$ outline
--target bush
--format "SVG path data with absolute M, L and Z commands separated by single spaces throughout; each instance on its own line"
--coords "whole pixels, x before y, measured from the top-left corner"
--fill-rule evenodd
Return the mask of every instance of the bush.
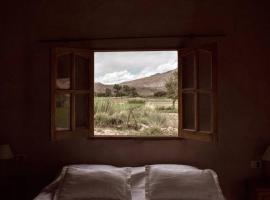
M 163 91 L 159 91 L 154 93 L 154 97 L 165 97 L 167 94 L 167 92 Z
M 104 93 L 95 93 L 95 96 L 98 97 L 105 97 L 107 95 Z
M 162 135 L 162 131 L 160 127 L 154 126 L 152 127 L 147 128 L 143 131 L 143 135 L 150 136 L 158 136 Z
M 115 127 L 119 126 L 124 125 L 126 117 L 127 116 L 123 113 L 114 113 L 113 115 L 109 115 L 105 113 L 97 113 L 95 116 L 95 125 L 99 127 Z
M 145 104 L 145 100 L 139 99 L 130 99 L 132 100 L 128 100 L 128 104 Z
M 157 126 L 161 127 L 166 126 L 167 121 L 166 117 L 159 113 L 155 112 L 151 112 L 150 114 L 149 112 L 149 119 L 148 117 L 150 124 L 151 124 L 155 126 Z
M 177 113 L 178 112 L 177 109 L 171 106 L 166 106 L 168 107 L 164 106 L 159 106 L 155 107 L 155 110 L 160 111 L 171 113 Z

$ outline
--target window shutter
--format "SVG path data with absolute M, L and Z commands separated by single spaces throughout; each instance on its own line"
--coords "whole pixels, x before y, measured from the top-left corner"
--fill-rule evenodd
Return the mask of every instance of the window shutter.
M 87 136 L 91 133 L 93 117 L 90 114 L 93 108 L 92 103 L 93 105 L 93 85 L 91 77 L 93 74 L 93 67 L 92 63 L 93 53 L 89 50 L 69 48 L 59 48 L 59 47 L 52 50 L 52 73 L 51 82 L 51 135 L 53 140 L 64 137 L 83 135 Z
M 216 114 L 216 89 L 217 61 L 216 44 L 209 45 L 200 48 L 181 50 L 179 52 L 179 69 L 181 77 L 179 83 L 179 103 L 180 107 L 179 112 L 180 116 L 179 125 L 180 129 L 179 136 L 183 138 L 200 140 L 205 141 L 217 141 Z

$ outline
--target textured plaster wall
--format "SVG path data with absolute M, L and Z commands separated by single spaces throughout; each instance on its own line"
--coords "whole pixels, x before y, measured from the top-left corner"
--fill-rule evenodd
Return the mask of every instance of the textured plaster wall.
M 36 194 L 42 187 L 48 183 L 63 165 L 71 163 L 100 163 L 124 166 L 134 166 L 155 163 L 174 163 L 189 164 L 204 168 L 211 168 L 217 171 L 225 196 L 230 200 L 246 200 L 245 181 L 253 177 L 257 177 L 261 174 L 261 170 L 250 169 L 249 164 L 252 159 L 258 159 L 270 141 L 270 91 L 270 60 L 269 53 L 270 39 L 269 15 L 267 1 L 212 1 L 208 0 L 200 1 L 164 1 L 160 0 L 156 1 L 124 1 L 120 0 L 106 1 L 102 0 L 90 1 L 44 1 L 8 2 L 1 7 L 0 57 L 1 61 L 0 86 L 1 96 L 0 100 L 1 124 L 0 143 L 10 143 L 16 153 L 25 154 L 29 177 L 29 197 Z M 51 39 L 151 35 L 173 35 L 187 33 L 225 33 L 226 37 L 217 39 L 218 49 L 218 121 L 219 143 L 212 144 L 186 140 L 176 141 L 172 140 L 160 141 L 110 140 L 92 140 L 78 139 L 55 142 L 50 142 L 50 72 L 49 47 L 56 44 L 45 44 L 37 41 Z M 70 43 L 65 45 L 90 48 L 175 47 L 190 43 L 207 43 L 210 39 L 204 39 L 189 41 L 177 39 L 162 40 L 116 41 Z

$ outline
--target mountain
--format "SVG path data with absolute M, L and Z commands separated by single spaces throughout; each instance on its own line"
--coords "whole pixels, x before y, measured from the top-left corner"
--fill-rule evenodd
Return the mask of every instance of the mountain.
M 168 79 L 172 74 L 172 73 L 176 71 L 176 68 L 175 70 L 171 70 L 164 73 L 158 73 L 151 76 L 138 79 L 130 81 L 120 83 L 119 85 L 127 85 L 130 87 L 135 87 L 139 95 L 144 96 L 150 96 L 154 94 L 155 92 L 160 91 L 165 91 L 165 84 Z M 113 93 L 113 85 L 108 85 L 97 82 L 96 84 L 95 82 L 95 89 L 94 87 L 95 93 L 105 93 L 106 88 L 110 88 Z

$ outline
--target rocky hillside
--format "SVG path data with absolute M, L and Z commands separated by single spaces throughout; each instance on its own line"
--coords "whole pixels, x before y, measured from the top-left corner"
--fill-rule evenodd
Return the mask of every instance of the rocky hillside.
M 118 85 L 127 85 L 130 87 L 135 87 L 139 95 L 146 96 L 150 96 L 154 94 L 155 92 L 160 91 L 165 91 L 165 83 L 166 81 L 171 75 L 176 70 L 173 70 L 162 73 L 155 74 L 151 76 L 138 79 L 126 82 L 121 83 Z M 96 93 L 104 93 L 106 88 L 112 89 L 110 90 L 113 91 L 113 85 L 107 85 L 100 83 L 95 83 L 95 88 L 94 88 Z

